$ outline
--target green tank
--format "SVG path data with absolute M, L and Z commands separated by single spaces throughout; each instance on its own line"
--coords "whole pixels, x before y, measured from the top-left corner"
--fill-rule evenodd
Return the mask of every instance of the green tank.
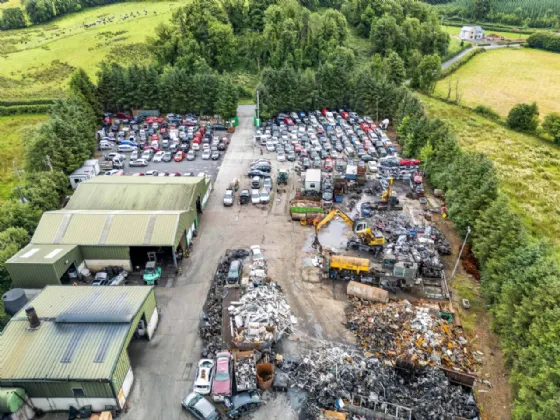
M 0 388 L 0 413 L 10 414 L 11 413 L 16 413 L 21 407 L 24 403 L 25 396 L 25 392 L 23 388 Z

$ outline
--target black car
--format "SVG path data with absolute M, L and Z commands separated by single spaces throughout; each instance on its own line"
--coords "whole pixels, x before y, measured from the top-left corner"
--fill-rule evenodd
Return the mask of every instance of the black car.
M 212 127 L 213 130 L 222 131 L 226 131 L 227 129 L 225 125 L 221 124 L 213 124 Z
M 261 171 L 259 170 L 251 170 L 248 172 L 248 176 L 250 177 L 254 177 L 256 176 L 261 177 L 265 177 L 270 176 L 270 173 Z
M 254 165 L 250 167 L 250 170 L 253 171 L 255 170 L 263 172 L 267 172 L 267 173 L 271 171 L 271 166 L 269 165 Z
M 249 190 L 245 189 L 241 191 L 240 196 L 240 204 L 248 204 L 250 201 L 250 194 Z

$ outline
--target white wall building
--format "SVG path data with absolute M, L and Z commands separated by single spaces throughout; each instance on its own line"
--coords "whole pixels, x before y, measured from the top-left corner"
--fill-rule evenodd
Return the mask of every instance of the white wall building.
M 460 32 L 459 37 L 460 39 L 469 41 L 472 40 L 480 40 L 484 39 L 485 34 L 483 29 L 479 26 L 463 26 Z

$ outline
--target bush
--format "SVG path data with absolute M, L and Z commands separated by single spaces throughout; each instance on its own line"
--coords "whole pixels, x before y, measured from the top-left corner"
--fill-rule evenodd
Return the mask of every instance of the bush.
M 5 30 L 18 29 L 26 27 L 26 22 L 25 17 L 23 11 L 18 7 L 13 8 L 8 8 L 3 10 L 2 17 L 0 20 L 0 29 Z
M 542 125 L 544 130 L 553 138 L 555 143 L 560 144 L 560 113 L 551 113 L 546 116 L 544 120 Z
M 499 114 L 491 108 L 487 106 L 482 105 L 478 105 L 472 110 L 475 112 L 485 117 L 486 118 L 497 121 L 501 118 Z
M 549 32 L 536 32 L 528 37 L 527 43 L 531 48 L 535 48 L 542 49 L 555 52 L 560 52 L 560 36 Z
M 507 123 L 508 127 L 514 130 L 522 132 L 533 133 L 536 131 L 538 124 L 538 119 L 539 113 L 537 103 L 529 104 L 523 104 L 523 103 L 514 106 L 510 111 L 507 118 Z

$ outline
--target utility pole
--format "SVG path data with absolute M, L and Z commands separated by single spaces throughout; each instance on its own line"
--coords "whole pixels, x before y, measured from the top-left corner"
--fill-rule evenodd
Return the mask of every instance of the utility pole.
M 18 178 L 18 184 L 16 188 L 18 192 L 19 197 L 22 204 L 26 204 L 28 201 L 23 194 L 21 187 L 21 183 L 22 179 L 21 178 L 21 174 L 25 171 L 18 169 L 17 164 L 14 160 L 13 162 L 14 169 L 13 173 L 15 173 Z
M 377 95 L 376 100 L 376 121 L 378 124 L 379 120 L 379 98 Z
M 257 115 L 257 120 L 261 119 L 260 118 L 260 102 L 259 93 L 260 95 L 259 89 L 256 89 L 257 103 L 257 109 L 256 107 Z
M 45 160 L 45 162 L 49 168 L 51 172 L 53 172 L 53 168 L 51 163 L 50 156 L 48 155 L 46 155 Z
M 460 252 L 457 258 L 453 271 L 451 275 L 450 282 L 452 281 L 455 275 L 461 256 L 466 243 L 468 237 L 471 231 L 471 227 L 469 226 L 468 225 L 467 232 L 467 233 L 462 244 L 462 246 L 460 250 Z

